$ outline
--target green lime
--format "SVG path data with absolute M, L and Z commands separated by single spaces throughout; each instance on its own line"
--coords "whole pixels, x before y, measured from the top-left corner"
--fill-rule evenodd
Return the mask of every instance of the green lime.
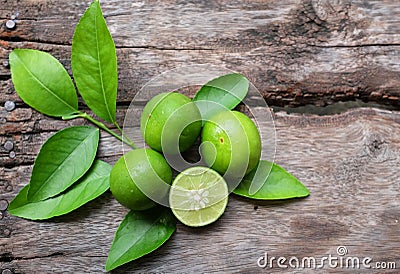
M 251 119 L 241 112 L 235 111 L 221 111 L 205 123 L 202 133 L 202 142 L 201 151 L 206 163 L 221 174 L 225 174 L 231 177 L 242 177 L 256 167 L 261 155 L 261 139 L 257 128 Z
M 146 104 L 141 117 L 140 128 L 145 141 L 150 147 L 158 151 L 170 154 L 177 154 L 186 150 L 192 146 L 200 133 L 202 124 L 200 111 L 192 100 L 183 94 L 173 92 L 159 94 L 154 97 Z
M 176 177 L 172 185 L 169 196 L 169 201 L 173 214 L 185 225 L 194 227 L 205 226 L 215 221 L 224 213 L 228 200 L 228 188 L 226 183 L 222 176 L 210 168 L 204 167 L 192 167 L 185 170 Z
M 135 210 L 144 210 L 155 206 L 157 204 L 152 200 L 159 201 L 165 198 L 172 180 L 172 171 L 165 159 L 160 153 L 150 149 L 135 149 L 122 156 L 116 163 L 113 168 L 110 175 L 110 190 L 117 201 L 127 208 Z

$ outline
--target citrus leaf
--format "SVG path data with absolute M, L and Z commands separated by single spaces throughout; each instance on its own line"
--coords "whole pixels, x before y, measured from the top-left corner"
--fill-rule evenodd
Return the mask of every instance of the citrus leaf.
M 52 198 L 37 202 L 30 203 L 27 199 L 29 184 L 25 186 L 11 202 L 8 208 L 8 212 L 12 215 L 32 220 L 42 220 L 66 214 L 76 209 L 104 193 L 109 187 L 109 177 L 111 170 L 111 166 L 108 164 L 99 160 L 96 160 L 93 165 L 85 175 L 80 180 L 64 193 Z
M 48 139 L 43 145 L 35 161 L 32 172 L 27 195 L 28 202 L 37 202 L 59 194 L 65 190 L 80 178 L 88 171 L 94 160 L 96 154 L 99 138 L 99 129 L 88 126 L 77 126 L 64 129 L 58 132 Z
M 130 211 L 121 223 L 117 231 L 113 242 L 109 252 L 106 264 L 106 271 L 109 271 L 119 266 L 143 256 L 157 249 L 167 241 L 176 229 L 176 222 L 169 208 L 163 208 L 157 207 L 144 211 Z
M 72 53 L 71 60 L 72 70 L 77 87 L 84 101 L 97 116 L 106 121 L 115 123 L 116 119 L 116 100 L 118 81 L 116 49 L 112 38 L 109 32 L 98 1 L 94 1 L 81 18 L 75 30 L 72 43 Z
M 253 199 L 268 200 L 286 199 L 293 198 L 305 197 L 310 194 L 309 190 L 296 178 L 281 167 L 268 161 L 261 160 L 257 168 L 244 177 L 239 186 L 232 192 L 238 195 Z M 255 194 L 251 195 L 249 194 L 250 188 L 252 183 L 256 183 L 262 185 L 260 189 Z M 260 173 L 256 178 L 257 182 L 253 181 L 256 173 L 256 169 L 259 169 Z
M 40 112 L 47 115 L 58 117 L 75 113 L 78 111 L 78 101 L 76 92 L 72 81 L 68 73 L 59 61 L 49 54 L 44 52 L 28 49 L 15 49 L 10 53 L 9 58 L 13 84 L 17 93 L 25 103 Z
M 249 88 L 249 82 L 243 75 L 236 73 L 230 73 L 214 79 L 202 86 L 193 99 L 194 102 L 199 102 L 198 106 L 202 115 L 203 119 L 207 119 L 217 112 L 221 110 L 221 105 L 225 108 L 231 110 L 235 108 L 246 96 Z

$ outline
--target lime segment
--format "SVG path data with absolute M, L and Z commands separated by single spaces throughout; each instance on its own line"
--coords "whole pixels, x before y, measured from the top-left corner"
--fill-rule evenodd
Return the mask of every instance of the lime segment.
M 187 226 L 197 227 L 207 225 L 215 221 L 224 213 L 228 200 L 228 188 L 224 179 L 214 170 L 204 167 L 193 167 L 184 171 L 177 176 L 174 181 L 171 188 L 169 198 L 170 206 L 177 219 Z

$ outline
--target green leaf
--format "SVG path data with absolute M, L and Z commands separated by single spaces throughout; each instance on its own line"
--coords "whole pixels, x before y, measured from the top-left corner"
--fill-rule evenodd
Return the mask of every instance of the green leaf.
M 26 200 L 30 202 L 37 202 L 59 194 L 65 190 L 84 175 L 88 171 L 94 160 L 96 154 L 99 138 L 99 129 L 88 126 L 77 126 L 64 129 L 58 132 L 48 139 L 43 145 L 35 161 L 33 168 Z
M 108 164 L 99 160 L 96 160 L 93 165 L 85 175 L 80 180 L 64 193 L 61 194 L 53 198 L 37 202 L 30 203 L 27 199 L 29 184 L 25 186 L 13 200 L 8 207 L 8 212 L 15 216 L 33 220 L 42 220 L 66 214 L 78 208 L 88 202 L 96 198 L 105 192 L 109 187 L 109 177 L 112 167 Z
M 256 169 L 243 178 L 242 182 L 240 184 L 233 192 L 235 194 L 253 199 L 268 200 L 286 199 L 300 197 L 305 197 L 310 194 L 309 190 L 296 178 L 281 167 L 273 163 L 261 159 L 257 168 L 261 172 L 255 177 L 262 181 L 253 181 L 256 173 Z M 257 183 L 263 186 L 253 195 L 248 194 L 252 183 Z
M 116 49 L 112 38 L 105 21 L 98 1 L 94 1 L 81 18 L 75 30 L 72 43 L 72 51 L 71 62 L 74 78 L 79 91 L 85 102 L 97 116 L 106 121 L 114 123 L 116 120 L 116 100 L 118 81 Z
M 228 74 L 219 77 L 214 79 L 202 86 L 193 99 L 195 101 L 199 108 L 204 121 L 205 120 L 209 119 L 212 115 L 221 110 L 222 107 L 231 110 L 235 108 L 246 96 L 248 91 L 249 86 L 249 82 L 243 75 L 236 73 Z
M 176 221 L 172 214 L 170 209 L 157 207 L 144 211 L 130 211 L 126 216 L 120 225 L 117 231 L 113 242 L 109 252 L 106 264 L 106 270 L 109 271 L 119 266 L 143 256 L 157 249 L 167 241 L 176 229 Z
M 76 92 L 72 81 L 68 73 L 59 61 L 49 54 L 44 52 L 28 49 L 15 49 L 10 53 L 9 58 L 13 84 L 17 93 L 25 103 L 40 112 L 47 115 L 58 117 L 75 113 L 78 111 L 78 101 Z

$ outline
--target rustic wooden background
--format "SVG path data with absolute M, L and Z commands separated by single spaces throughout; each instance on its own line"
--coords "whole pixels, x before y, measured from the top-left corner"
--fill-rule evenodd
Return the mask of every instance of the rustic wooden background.
M 337 246 L 347 246 L 349 256 L 372 257 L 374 262 L 396 262 L 397 270 L 368 269 L 355 271 L 359 273 L 399 273 L 400 265 L 400 99 L 400 2 L 390 0 L 354 1 L 336 0 L 332 1 L 318 0 L 193 1 L 167 0 L 160 1 L 102 0 L 102 7 L 117 47 L 119 66 L 118 119 L 122 123 L 127 108 L 135 93 L 151 78 L 169 69 L 192 64 L 211 64 L 232 69 L 246 75 L 262 93 L 267 103 L 273 107 L 277 133 L 277 147 L 276 162 L 297 176 L 312 192 L 307 199 L 273 202 L 256 202 L 232 196 L 225 214 L 216 224 L 200 229 L 190 229 L 180 224 L 169 242 L 159 250 L 119 269 L 114 273 L 150 272 L 155 273 L 175 273 L 232 272 L 255 273 L 301 271 L 292 269 L 260 269 L 256 260 L 266 252 L 271 256 L 313 256 L 336 255 Z M 68 215 L 47 221 L 33 222 L 10 216 L 7 211 L 8 203 L 29 180 L 33 162 L 42 143 L 54 132 L 68 125 L 85 123 L 81 120 L 65 122 L 41 115 L 24 105 L 14 91 L 7 61 L 9 52 L 15 48 L 32 48 L 46 51 L 56 56 L 70 70 L 71 41 L 74 28 L 90 1 L 72 0 L 0 0 L 0 258 L 1 273 L 103 273 L 108 251 L 118 224 L 127 211 L 115 202 L 109 193 Z M 113 164 L 121 154 L 119 143 L 106 134 L 102 134 L 99 157 Z M 354 102 L 368 107 L 345 110 L 341 113 L 321 116 L 309 112 L 326 113 L 326 109 L 335 110 L 340 101 Z M 18 12 L 16 29 L 6 29 L 5 23 Z M 278 111 L 277 107 L 288 107 L 297 114 Z M 346 270 L 334 268 L 323 271 L 339 273 Z M 14 102 L 16 107 L 12 110 L 8 101 Z

